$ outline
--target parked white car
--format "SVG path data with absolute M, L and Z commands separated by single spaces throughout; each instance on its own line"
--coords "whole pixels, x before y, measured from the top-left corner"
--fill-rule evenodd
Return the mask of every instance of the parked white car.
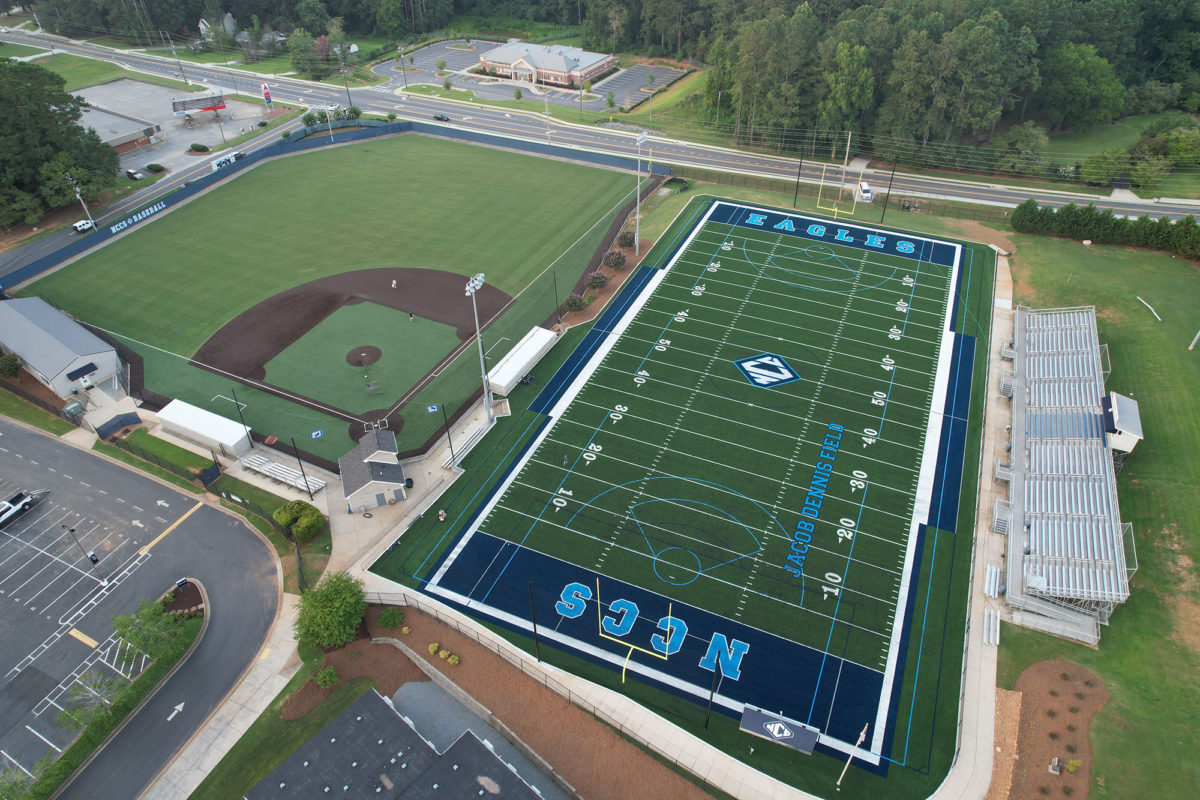
M 82 233 L 91 230 L 94 226 L 91 220 L 84 219 L 73 223 L 72 228 L 78 233 Z

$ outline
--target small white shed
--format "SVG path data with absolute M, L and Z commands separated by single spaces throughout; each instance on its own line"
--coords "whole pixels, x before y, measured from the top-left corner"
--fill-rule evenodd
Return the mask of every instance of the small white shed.
M 251 442 L 244 426 L 240 423 L 179 400 L 173 400 L 156 414 L 164 430 L 179 437 L 219 452 L 229 457 L 239 457 L 251 450 Z

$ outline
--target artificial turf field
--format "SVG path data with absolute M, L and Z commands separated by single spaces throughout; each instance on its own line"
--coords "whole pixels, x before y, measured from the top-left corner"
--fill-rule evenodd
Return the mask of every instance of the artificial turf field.
M 700 222 L 686 222 L 683 245 L 616 324 L 596 355 L 575 366 L 576 375 L 503 485 L 485 503 L 436 571 L 422 572 L 426 590 L 517 631 L 531 632 L 531 604 L 543 636 L 593 661 L 702 701 L 715 680 L 718 704 L 735 715 L 747 704 L 770 709 L 822 732 L 822 747 L 846 751 L 865 721 L 871 723 L 868 762 L 906 764 L 911 736 L 905 735 L 903 760 L 892 753 L 898 714 L 928 725 L 911 698 L 919 666 L 902 681 L 904 660 L 912 657 L 913 608 L 921 606 L 918 664 L 929 621 L 944 630 L 961 606 L 948 592 L 955 558 L 947 558 L 938 533 L 957 526 L 963 476 L 975 338 L 951 332 L 962 311 L 956 301 L 964 269 L 975 276 L 974 252 L 958 244 L 717 202 Z M 916 737 L 932 751 L 932 730 Z M 930 597 L 945 598 L 930 618 Z
M 413 135 L 402 135 L 281 158 L 257 166 L 24 289 L 112 335 L 144 357 L 147 388 L 233 418 L 237 414 L 229 397 L 235 388 L 248 424 L 258 432 L 303 441 L 312 453 L 334 460 L 352 447 L 355 413 L 321 412 L 241 381 L 191 366 L 187 361 L 231 319 L 294 287 L 338 275 L 385 268 L 421 268 L 463 276 L 486 272 L 489 287 L 517 299 L 491 326 L 483 316 L 485 346 L 493 359 L 555 312 L 554 277 L 564 296 L 578 279 L 620 206 L 632 196 L 634 179 L 625 173 Z M 469 352 L 444 369 L 439 379 L 409 398 L 421 412 L 405 416 L 400 448 L 418 447 L 441 423 L 423 412 L 425 403 L 440 403 L 457 410 L 479 388 L 478 365 Z M 280 362 L 272 372 L 284 382 L 279 389 L 315 399 L 339 397 L 346 389 L 345 369 L 295 369 Z M 396 325 L 345 331 L 346 342 L 323 344 L 333 354 L 366 344 L 394 353 L 415 345 L 406 315 Z M 383 280 L 378 291 L 397 307 L 414 309 L 421 324 L 421 298 L 396 298 Z M 375 408 L 388 408 L 411 387 L 389 383 Z M 307 344 L 285 354 L 291 364 L 308 361 Z M 470 302 L 458 289 L 445 302 L 459 303 L 469 318 Z

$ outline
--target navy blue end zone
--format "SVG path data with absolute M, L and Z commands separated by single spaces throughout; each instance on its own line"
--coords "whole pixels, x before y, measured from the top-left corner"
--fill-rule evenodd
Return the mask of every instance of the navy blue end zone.
M 477 531 L 439 572 L 425 590 L 463 610 L 476 613 L 484 605 L 489 616 L 526 635 L 530 635 L 530 581 L 532 585 L 539 636 L 555 640 L 596 663 L 620 669 L 629 655 L 628 671 L 637 673 L 636 680 L 650 681 L 673 693 L 689 695 L 694 702 L 705 702 L 712 684 L 714 666 L 720 668 L 717 706 L 736 719 L 745 704 L 766 708 L 807 723 L 842 741 L 854 742 L 864 719 L 875 719 L 884 673 L 838 658 L 839 643 L 833 641 L 827 654 L 626 583 Z M 628 634 L 606 638 L 599 635 L 601 617 L 621 620 L 628 606 L 633 623 Z M 661 648 L 680 623 L 687 626 L 678 650 L 665 660 L 649 654 L 658 635 Z M 587 590 L 573 594 L 568 587 L 575 584 Z M 600 611 L 595 601 L 599 578 Z M 559 611 L 580 612 L 572 618 Z

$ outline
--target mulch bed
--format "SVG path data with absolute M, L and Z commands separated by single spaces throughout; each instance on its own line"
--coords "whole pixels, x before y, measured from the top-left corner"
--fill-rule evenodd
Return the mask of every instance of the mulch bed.
M 174 611 L 189 611 L 201 606 L 203 602 L 202 596 L 198 586 L 190 581 L 182 587 L 176 587 L 173 591 L 171 602 L 164 602 L 164 610 L 169 612 Z
M 404 624 L 412 629 L 406 636 L 398 629 L 384 629 L 377 623 L 381 607 L 369 607 L 366 622 L 371 636 L 400 639 L 496 716 L 530 747 L 555 768 L 581 795 L 592 800 L 638 798 L 642 800 L 705 800 L 709 795 L 604 724 L 547 689 L 489 650 L 430 617 L 410 608 L 404 609 Z M 333 666 L 342 680 L 363 676 L 372 678 L 380 692 L 389 696 L 404 682 L 427 679 L 424 673 L 393 645 L 372 645 L 369 639 L 359 638 L 344 648 L 327 654 L 323 666 Z M 330 693 L 309 681 L 284 704 L 283 716 L 292 720 L 308 712 Z M 434 655 L 427 655 L 427 646 L 435 641 L 462 659 L 453 666 Z
M 1092 757 L 1089 731 L 1092 717 L 1110 698 L 1110 694 L 1096 676 L 1076 665 L 1062 660 L 1048 660 L 1029 666 L 1018 678 L 1016 688 L 1022 694 L 1020 726 L 1017 743 L 1017 759 L 1013 772 L 1009 798 L 1027 798 L 1068 795 L 1080 798 L 1088 798 Z M 1056 756 L 1063 767 L 1060 775 L 1051 774 L 1047 768 Z M 1073 774 L 1067 768 L 1068 762 L 1079 761 Z

